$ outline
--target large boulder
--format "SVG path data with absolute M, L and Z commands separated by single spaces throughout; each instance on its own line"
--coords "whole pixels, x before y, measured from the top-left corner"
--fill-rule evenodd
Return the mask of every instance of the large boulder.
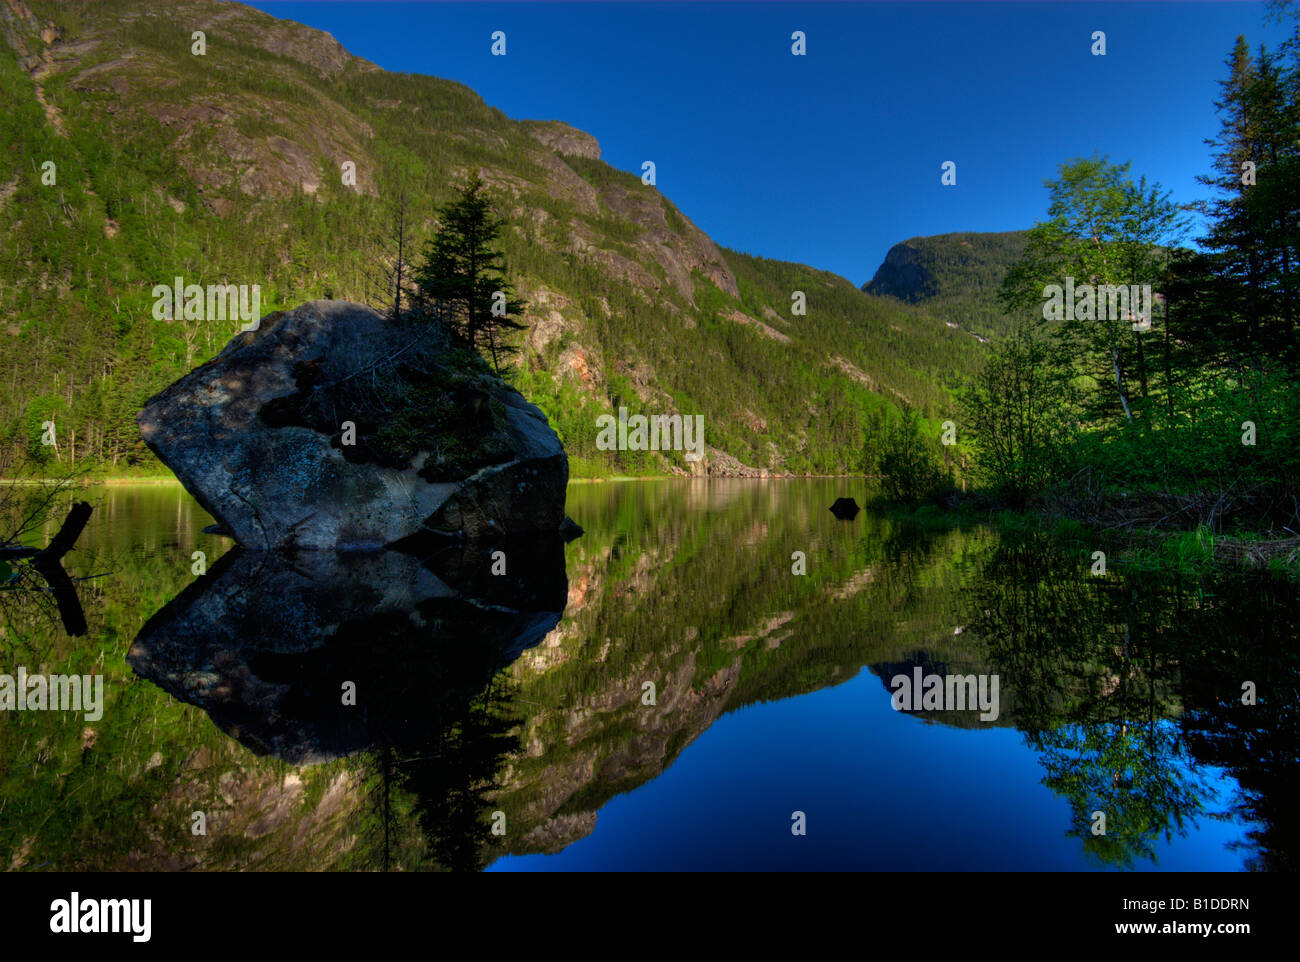
M 240 333 L 215 357 L 149 400 L 137 419 L 145 442 L 237 543 L 249 549 L 374 550 L 413 538 L 450 536 L 477 539 L 559 531 L 563 523 L 568 460 L 544 413 L 494 376 L 479 358 L 434 326 L 395 322 L 364 306 L 342 301 L 311 301 L 293 310 L 266 315 L 254 330 Z

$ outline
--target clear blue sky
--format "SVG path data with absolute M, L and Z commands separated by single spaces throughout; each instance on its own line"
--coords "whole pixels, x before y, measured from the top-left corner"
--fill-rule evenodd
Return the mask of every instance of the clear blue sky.
M 658 187 L 710 236 L 727 247 L 830 269 L 861 285 L 895 242 L 922 234 L 1023 229 L 1045 214 L 1044 182 L 1064 159 L 1102 152 L 1171 188 L 1179 202 L 1204 196 L 1194 177 L 1209 170 L 1204 139 L 1218 131 L 1212 104 L 1236 35 L 1275 47 L 1285 30 L 1267 20 L 1261 3 L 632 3 L 256 2 L 256 8 L 330 32 L 351 52 L 390 70 L 424 73 L 463 82 L 512 118 L 561 119 L 596 136 L 607 162 L 638 174 L 643 160 L 656 162 Z M 957 186 L 940 186 L 940 165 L 949 159 L 957 163 Z M 491 56 L 491 33 L 507 32 L 507 56 Z M 1107 56 L 1090 54 L 1092 31 L 1106 31 Z M 807 56 L 791 56 L 792 31 L 807 35 Z

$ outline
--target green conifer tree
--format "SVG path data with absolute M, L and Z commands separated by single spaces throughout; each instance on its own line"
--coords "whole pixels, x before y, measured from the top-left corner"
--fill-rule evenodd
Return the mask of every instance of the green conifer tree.
M 527 305 L 515 296 L 513 285 L 505 278 L 504 254 L 494 245 L 505 222 L 493 211 L 482 180 L 475 174 L 459 192 L 456 198 L 438 210 L 439 230 L 425 247 L 423 263 L 414 270 L 416 289 L 415 313 L 437 318 L 456 335 L 490 356 L 495 370 L 500 374 L 500 361 L 516 349 L 505 340 L 508 333 L 526 327 L 517 318 Z

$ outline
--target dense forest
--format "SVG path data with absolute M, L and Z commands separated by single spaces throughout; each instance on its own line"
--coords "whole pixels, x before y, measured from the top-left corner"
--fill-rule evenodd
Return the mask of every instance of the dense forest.
M 164 473 L 140 440 L 133 419 L 145 399 L 225 346 L 239 320 L 158 316 L 154 286 L 173 283 L 257 285 L 262 314 L 320 296 L 380 304 L 397 232 L 412 251 L 438 236 L 438 212 L 472 176 L 480 176 L 500 222 L 503 268 L 524 307 L 503 374 L 546 412 L 567 447 L 574 476 L 677 474 L 884 474 L 888 493 L 907 499 L 979 490 L 1016 505 L 1036 497 L 1075 517 L 1252 530 L 1298 525 L 1293 399 L 1300 146 L 1300 42 L 1254 51 L 1242 37 L 1228 56 L 1220 101 L 1206 107 L 1216 166 L 1203 177 L 1209 200 L 1177 199 L 1118 158 L 1066 158 L 1050 178 L 1047 216 L 1028 231 L 915 238 L 897 245 L 863 289 L 827 271 L 718 248 L 654 187 L 601 161 L 596 140 L 557 121 L 513 121 L 456 82 L 384 71 L 349 55 L 327 35 L 241 7 L 195 2 L 142 12 L 127 3 L 72 7 L 39 1 L 1 14 L 0 79 L 16 94 L 0 102 L 0 301 L 5 313 L 0 389 L 0 473 Z M 660 452 L 600 451 L 596 419 L 619 409 L 704 414 L 709 458 L 702 467 Z M 1130 317 L 1045 319 L 1045 292 L 1066 280 L 1087 287 L 1154 290 L 1151 314 L 1136 330 Z M 207 51 L 197 57 L 187 43 L 194 22 L 206 27 Z M 1273 5 L 1294 21 L 1295 5 Z
M 0 385 L 0 476 L 85 470 L 99 474 L 165 473 L 139 438 L 133 418 L 148 397 L 223 348 L 242 322 L 156 312 L 155 285 L 257 285 L 262 315 L 318 297 L 383 303 L 381 277 L 394 258 L 394 223 L 402 211 L 410 249 L 419 250 L 438 232 L 436 213 L 473 174 L 481 175 L 504 226 L 501 239 L 507 275 L 528 307 L 507 376 L 549 415 L 569 451 L 573 475 L 685 473 L 692 466 L 657 452 L 598 450 L 596 418 L 625 405 L 634 410 L 704 414 L 711 473 L 871 473 L 883 430 L 906 402 L 935 426 L 951 413 L 951 391 L 961 376 L 975 372 L 985 348 L 972 335 L 896 298 L 867 296 L 843 278 L 808 267 L 718 249 L 656 188 L 599 160 L 595 140 L 558 122 L 514 122 L 460 84 L 425 76 L 388 73 L 349 55 L 325 34 L 236 5 L 193 2 L 142 9 L 126 2 L 75 6 L 36 1 L 28 18 L 0 10 L 0 81 L 8 93 L 0 107 L 0 303 L 5 315 Z M 190 35 L 196 24 L 206 31 L 206 54 L 192 54 Z
M 1300 541 L 1300 458 L 1298 451 L 1296 296 L 1300 265 L 1300 13 L 1293 4 L 1274 8 L 1296 25 L 1296 33 L 1277 50 L 1252 50 L 1243 36 L 1230 51 L 1216 109 L 1220 126 L 1211 139 L 1215 168 L 1200 178 L 1211 196 L 1203 202 L 1180 201 L 1124 163 L 1100 156 L 1065 160 L 1049 181 L 1049 215 L 1016 240 L 1021 252 L 1005 271 L 996 295 L 1007 327 L 978 374 L 959 389 L 957 426 L 972 455 L 972 475 L 983 493 L 1013 504 L 1032 502 L 1104 526 L 1188 528 L 1205 537 L 1270 534 L 1276 549 L 1269 561 L 1294 560 Z M 917 496 L 941 496 L 953 486 L 939 468 L 941 444 L 916 428 L 910 440 L 930 453 L 904 462 L 906 489 Z M 917 263 L 950 280 L 950 290 L 969 297 L 971 282 L 949 257 L 908 255 L 886 279 L 898 286 L 906 264 L 919 305 L 933 292 Z

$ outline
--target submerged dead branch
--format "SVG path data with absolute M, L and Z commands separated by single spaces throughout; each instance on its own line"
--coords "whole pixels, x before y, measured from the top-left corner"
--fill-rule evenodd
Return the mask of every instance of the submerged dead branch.
M 88 502 L 79 502 L 73 505 L 58 532 L 43 550 L 11 544 L 0 546 L 0 558 L 27 562 L 29 567 L 45 581 L 54 599 L 63 627 L 69 636 L 77 637 L 87 633 L 87 622 L 77 592 L 75 583 L 62 566 L 62 559 L 74 546 L 88 522 L 93 509 Z M 20 525 L 20 531 L 30 524 L 31 515 Z M 19 582 L 19 590 L 33 587 Z M 48 507 L 48 497 L 41 505 Z M 12 589 L 5 594 L 13 594 Z

